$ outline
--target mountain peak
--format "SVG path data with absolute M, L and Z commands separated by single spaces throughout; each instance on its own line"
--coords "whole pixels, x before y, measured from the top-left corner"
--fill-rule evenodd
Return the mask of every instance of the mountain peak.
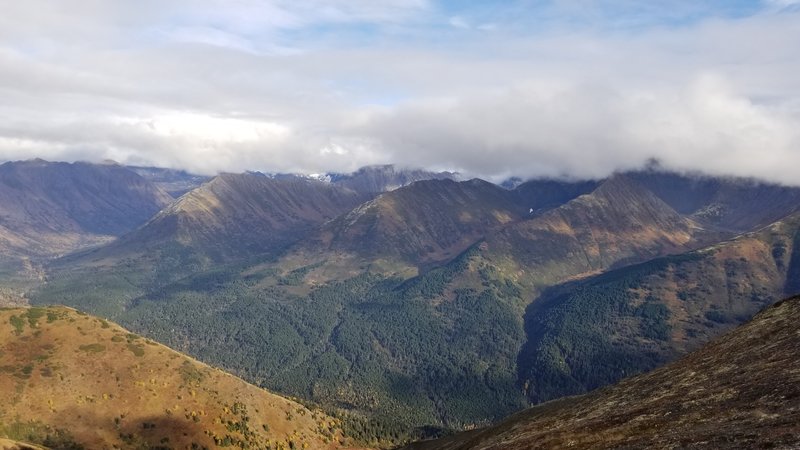
M 332 236 L 329 243 L 331 249 L 357 253 L 362 256 L 393 255 L 409 262 L 425 264 L 438 261 L 445 261 L 457 255 L 491 230 L 517 220 L 523 216 L 524 208 L 517 204 L 512 193 L 491 183 L 477 179 L 460 182 L 445 178 L 417 181 L 396 190 L 385 193 L 348 214 L 326 225 L 321 234 Z
M 593 193 L 596 195 L 607 195 L 612 196 L 616 194 L 628 192 L 644 192 L 650 194 L 652 194 L 640 184 L 625 174 L 621 173 L 615 173 L 601 182 Z
M 624 176 L 618 175 L 606 180 L 590 193 L 581 195 L 560 206 L 504 228 L 498 232 L 487 236 L 487 252 L 497 258 L 512 254 L 517 264 L 529 270 L 530 278 L 527 282 L 537 285 L 548 285 L 574 277 L 606 269 L 622 262 L 640 261 L 662 255 L 689 250 L 705 242 L 704 235 L 692 221 L 683 217 L 646 189 Z
M 575 202 L 593 203 L 602 209 L 607 219 L 615 222 L 621 226 L 631 226 L 642 229 L 652 227 L 667 229 L 679 229 L 687 231 L 696 225 L 682 216 L 670 206 L 653 193 L 636 181 L 623 174 L 615 174 L 604 181 L 590 194 L 578 198 Z
M 365 166 L 350 174 L 328 174 L 331 182 L 360 192 L 372 194 L 394 190 L 408 185 L 416 181 L 439 179 L 448 179 L 453 180 L 457 178 L 457 174 L 449 172 L 434 172 L 418 169 L 398 167 L 392 164 L 382 165 Z
M 169 244 L 176 244 L 193 250 L 187 252 L 204 261 L 225 261 L 234 258 L 272 252 L 283 248 L 303 236 L 311 229 L 349 210 L 365 200 L 364 196 L 345 188 L 317 181 L 295 177 L 278 179 L 251 173 L 222 173 L 184 195 L 174 203 L 160 212 L 144 226 L 120 240 L 98 251 L 110 254 L 139 254 L 145 249 L 159 250 Z

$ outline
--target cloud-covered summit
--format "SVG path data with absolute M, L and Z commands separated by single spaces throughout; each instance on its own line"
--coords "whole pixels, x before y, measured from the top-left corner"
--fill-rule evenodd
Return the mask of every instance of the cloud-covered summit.
M 793 168 L 800 165 L 800 31 L 800 10 L 796 1 L 730 2 L 631 2 L 620 0 L 524 2 L 386 1 L 323 1 L 293 2 L 282 0 L 132 2 L 34 0 L 4 3 L 0 27 L 0 159 L 115 160 L 126 163 L 161 165 L 203 172 L 255 170 L 290 172 L 348 171 L 367 164 L 397 162 L 494 178 L 541 175 L 600 176 L 657 158 L 667 167 L 760 177 L 796 184 Z

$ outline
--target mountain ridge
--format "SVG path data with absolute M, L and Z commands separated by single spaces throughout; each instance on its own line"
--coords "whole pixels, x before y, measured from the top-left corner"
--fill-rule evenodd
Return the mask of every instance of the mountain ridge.
M 789 284 L 800 271 L 799 246 L 800 216 L 796 213 L 767 227 L 687 253 L 666 256 L 553 287 L 532 302 L 526 313 L 527 342 L 520 353 L 520 378 L 531 400 L 539 402 L 555 398 L 549 392 L 557 389 L 558 395 L 583 393 L 596 387 L 614 382 L 633 372 L 651 369 L 687 352 L 748 319 L 760 309 L 782 297 L 800 293 L 798 286 Z

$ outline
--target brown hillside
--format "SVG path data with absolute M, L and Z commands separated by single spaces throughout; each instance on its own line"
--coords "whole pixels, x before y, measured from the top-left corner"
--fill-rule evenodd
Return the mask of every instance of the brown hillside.
M 488 235 L 481 252 L 488 261 L 525 286 L 538 288 L 555 284 L 577 276 L 583 276 L 615 266 L 628 264 L 667 254 L 678 253 L 697 247 L 702 243 L 718 237 L 698 226 L 695 222 L 680 215 L 657 197 L 639 184 L 621 175 L 617 175 L 605 181 L 590 194 L 582 195 L 559 207 L 527 220 L 512 224 L 499 231 Z
M 0 438 L 0 450 L 41 450 L 42 447 L 30 444 Z
M 139 226 L 173 200 L 168 194 L 127 168 L 116 165 L 98 165 L 86 163 L 55 163 L 39 160 L 10 162 L 0 165 L 0 253 L 4 257 L 53 257 L 85 246 L 107 241 Z
M 800 318 L 800 298 L 795 297 L 768 308 L 746 324 L 683 359 L 658 370 L 622 381 L 617 385 L 582 396 L 550 402 L 515 415 L 495 426 L 437 441 L 418 443 L 408 448 L 423 450 L 514 449 L 595 449 L 710 448 L 717 449 L 766 448 L 797 448 L 800 444 L 800 335 L 796 326 Z
M 209 258 L 213 261 L 225 261 L 279 249 L 304 236 L 314 227 L 343 213 L 363 201 L 365 197 L 350 190 L 316 181 L 298 178 L 274 179 L 262 175 L 246 173 L 242 174 L 222 174 L 188 193 L 157 215 L 143 227 L 93 254 L 85 255 L 85 259 L 108 257 L 117 258 L 121 256 L 178 246 L 196 258 Z
M 435 180 L 419 181 L 399 189 L 385 193 L 327 224 L 311 239 L 302 245 L 300 251 L 318 259 L 321 251 L 352 255 L 369 260 L 385 258 L 413 266 L 423 266 L 446 261 L 456 256 L 492 230 L 521 219 L 528 210 L 514 201 L 515 197 L 511 192 L 484 181 L 475 179 L 469 181 Z
M 86 448 L 207 448 L 228 444 L 249 448 L 340 448 L 342 438 L 335 419 L 251 385 L 231 375 L 205 365 L 166 347 L 135 335 L 118 326 L 64 307 L 0 310 L 0 390 L 6 397 L 0 407 L 0 436 L 37 443 L 74 442 Z

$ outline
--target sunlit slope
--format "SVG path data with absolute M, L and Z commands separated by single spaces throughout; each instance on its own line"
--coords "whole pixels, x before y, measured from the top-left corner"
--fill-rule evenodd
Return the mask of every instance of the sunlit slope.
M 233 376 L 203 364 L 161 345 L 137 336 L 116 325 L 65 307 L 6 309 L 0 311 L 0 390 L 7 396 L 0 408 L 0 431 L 15 439 L 37 437 L 45 444 L 44 436 L 59 434 L 63 442 L 73 442 L 88 448 L 120 447 L 125 448 L 139 447 L 190 448 L 230 444 L 250 448 L 340 448 L 342 438 L 334 419 L 251 385 Z

